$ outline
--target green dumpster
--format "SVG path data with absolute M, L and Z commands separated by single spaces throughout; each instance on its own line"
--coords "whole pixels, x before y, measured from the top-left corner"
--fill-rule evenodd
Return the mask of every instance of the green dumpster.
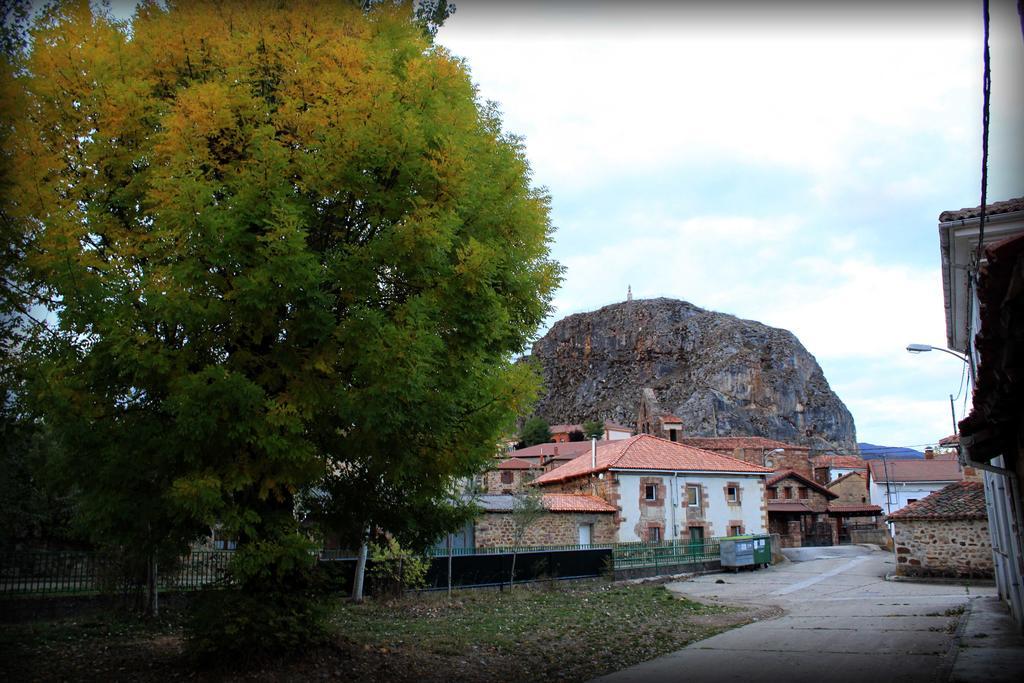
M 752 537 L 754 548 L 754 561 L 755 565 L 769 566 L 772 562 L 771 539 L 770 535 L 757 535 Z

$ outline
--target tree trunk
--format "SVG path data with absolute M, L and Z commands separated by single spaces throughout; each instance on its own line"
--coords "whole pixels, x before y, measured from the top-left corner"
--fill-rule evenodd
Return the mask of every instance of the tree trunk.
M 353 588 L 352 600 L 357 603 L 363 602 L 363 593 L 365 569 L 368 551 L 368 546 L 369 528 L 367 527 L 365 531 L 363 542 L 361 546 L 355 573 Z
M 515 564 L 516 565 L 517 552 L 513 551 L 512 563 L 511 567 L 510 578 L 510 592 L 514 586 Z
M 157 617 L 159 613 L 158 594 L 158 565 L 155 552 L 153 552 L 148 556 L 147 569 L 147 603 L 146 612 L 148 616 L 153 618 Z

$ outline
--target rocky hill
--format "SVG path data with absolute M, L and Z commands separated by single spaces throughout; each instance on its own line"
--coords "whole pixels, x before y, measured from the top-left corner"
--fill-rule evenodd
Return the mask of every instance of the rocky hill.
M 663 298 L 616 303 L 592 312 L 573 315 L 558 322 L 533 347 L 532 355 L 542 367 L 547 390 L 536 411 L 549 422 L 568 423 L 607 418 L 634 427 L 643 387 L 654 388 L 663 410 L 682 418 L 684 434 L 694 436 L 759 436 L 825 449 L 857 449 L 853 416 L 831 389 L 815 359 L 791 332 L 700 308 L 684 301 Z

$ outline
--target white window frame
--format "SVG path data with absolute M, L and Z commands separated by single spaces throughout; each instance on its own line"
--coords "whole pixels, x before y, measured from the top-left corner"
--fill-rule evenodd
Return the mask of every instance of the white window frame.
M 701 485 L 687 484 L 685 487 L 685 493 L 687 500 L 687 507 L 701 508 Z M 690 492 L 692 489 L 695 493 L 694 502 L 690 502 Z
M 657 484 L 645 484 L 644 493 L 644 497 L 645 501 L 657 501 Z

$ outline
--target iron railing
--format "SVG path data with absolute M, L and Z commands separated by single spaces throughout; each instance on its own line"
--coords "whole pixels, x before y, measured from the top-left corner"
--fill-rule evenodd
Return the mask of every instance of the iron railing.
M 126 565 L 123 559 L 115 554 L 95 552 L 49 551 L 0 551 L 0 596 L 35 594 L 63 594 L 116 592 L 134 589 L 145 585 L 145 573 Z M 658 567 L 706 562 L 719 559 L 719 537 L 694 540 L 678 540 L 655 543 L 633 542 L 606 544 L 468 548 L 453 548 L 449 553 L 454 557 L 477 555 L 503 555 L 511 553 L 566 552 L 602 549 L 611 549 L 614 569 Z M 228 582 L 228 564 L 235 553 L 229 550 L 194 550 L 179 559 L 175 566 L 161 566 L 157 576 L 161 590 L 193 590 Z M 317 552 L 319 561 L 356 561 L 355 554 L 349 550 L 321 550 Z M 438 558 L 448 557 L 449 551 L 443 548 L 434 548 L 427 552 L 427 557 Z
M 145 570 L 127 563 L 123 557 L 111 553 L 66 551 L 0 551 L 0 596 L 35 594 L 81 594 L 126 591 L 146 585 Z M 157 567 L 158 584 L 161 590 L 193 590 L 225 582 L 229 563 L 233 553 L 229 551 L 204 551 L 196 550 L 184 555 L 172 566 Z

